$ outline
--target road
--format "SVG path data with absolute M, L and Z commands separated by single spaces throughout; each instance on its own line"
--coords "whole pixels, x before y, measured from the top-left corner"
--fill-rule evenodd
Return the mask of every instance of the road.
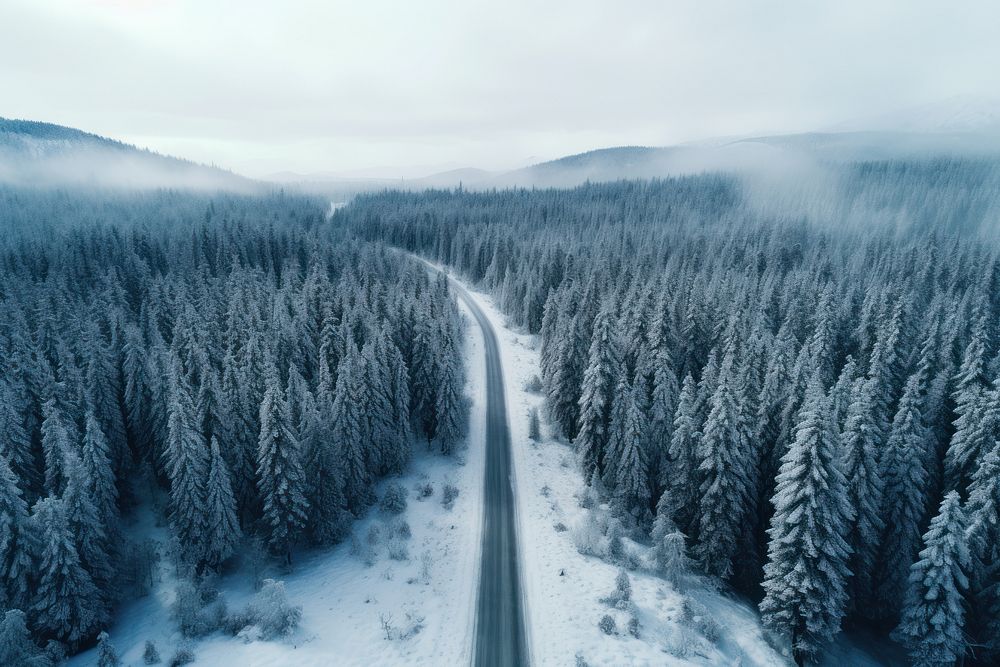
M 529 661 L 525 629 L 518 559 L 516 513 L 512 474 L 510 429 L 508 424 L 502 363 L 496 334 L 490 321 L 464 287 L 452 279 L 450 283 L 454 292 L 468 307 L 482 331 L 486 356 L 487 384 L 486 437 L 482 558 L 477 602 L 473 660 L 475 667 L 507 667 L 528 665 Z

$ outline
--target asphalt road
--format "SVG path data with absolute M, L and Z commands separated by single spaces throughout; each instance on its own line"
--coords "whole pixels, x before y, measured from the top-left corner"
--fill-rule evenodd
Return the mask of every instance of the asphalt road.
M 473 661 L 477 667 L 507 667 L 528 665 L 529 661 L 525 630 L 518 560 L 515 502 L 512 477 L 511 441 L 507 415 L 502 364 L 496 334 L 489 320 L 464 288 L 452 279 L 451 284 L 455 293 L 470 309 L 483 333 L 487 372 L 486 451 L 482 556 L 476 615 Z

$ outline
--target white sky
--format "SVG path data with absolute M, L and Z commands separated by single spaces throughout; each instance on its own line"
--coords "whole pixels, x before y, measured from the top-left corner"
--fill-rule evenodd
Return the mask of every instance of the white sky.
M 398 175 L 462 166 L 502 169 L 604 146 L 633 144 L 662 145 L 719 135 L 810 130 L 843 120 L 963 94 L 995 95 L 1000 85 L 1000 3 L 992 0 L 815 0 L 510 0 L 501 3 L 472 0 L 271 0 L 0 0 L 0 116 L 56 122 L 256 176 L 283 170 Z

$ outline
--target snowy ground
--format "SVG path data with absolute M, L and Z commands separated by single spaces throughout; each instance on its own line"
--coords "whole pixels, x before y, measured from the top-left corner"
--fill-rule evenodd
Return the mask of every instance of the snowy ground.
M 482 511 L 485 386 L 485 366 L 482 337 L 479 328 L 470 323 L 466 349 L 468 376 L 467 394 L 473 399 L 469 436 L 470 448 L 451 458 L 427 454 L 420 446 L 406 476 L 381 483 L 400 482 L 409 492 L 409 504 L 403 516 L 412 529 L 408 561 L 391 560 L 384 539 L 376 551 L 377 562 L 370 566 L 352 552 L 350 539 L 332 550 L 301 553 L 290 572 L 272 571 L 265 575 L 285 582 L 290 601 L 302 607 L 301 627 L 285 640 L 248 642 L 219 632 L 191 643 L 199 665 L 250 667 L 297 666 L 461 665 L 470 663 L 476 586 L 479 565 Z M 145 641 L 154 640 L 165 664 L 183 640 L 170 616 L 175 580 L 170 566 L 162 560 L 153 593 L 121 609 L 108 632 L 126 665 L 141 665 Z M 222 579 L 219 587 L 231 610 L 241 609 L 253 593 L 250 575 L 239 571 Z M 363 543 L 371 526 L 393 521 L 376 508 L 354 525 L 354 533 Z M 154 528 L 148 517 L 133 530 L 164 542 L 167 531 Z M 460 490 L 452 510 L 442 507 L 442 489 L 446 481 Z M 76 656 L 69 664 L 82 667 L 96 663 L 95 650 Z M 416 500 L 416 485 L 430 482 L 435 494 L 422 501 Z M 379 614 L 390 614 L 394 639 L 386 640 Z

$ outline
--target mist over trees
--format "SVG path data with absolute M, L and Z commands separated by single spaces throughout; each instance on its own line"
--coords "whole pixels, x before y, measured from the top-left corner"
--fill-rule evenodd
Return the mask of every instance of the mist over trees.
M 540 335 L 541 368 L 549 420 L 562 437 L 574 444 L 586 479 L 605 492 L 621 519 L 648 533 L 661 551 L 665 536 L 683 532 L 695 567 L 759 601 L 764 624 L 777 646 L 801 663 L 812 662 L 842 628 L 865 627 L 896 635 L 919 664 L 949 664 L 960 656 L 987 665 L 1000 657 L 997 639 L 1000 581 L 996 447 L 1000 430 L 1000 258 L 995 240 L 1000 199 L 995 162 L 928 160 L 845 165 L 829 189 L 818 183 L 801 199 L 786 187 L 769 192 L 759 184 L 720 175 L 585 185 L 572 190 L 442 191 L 365 194 L 337 213 L 333 221 L 367 238 L 410 250 L 450 266 L 491 293 L 516 326 Z
M 0 218 L 6 226 L 0 248 L 0 494 L 0 616 L 18 661 L 36 659 L 33 647 L 54 639 L 73 650 L 93 643 L 129 590 L 119 574 L 137 568 L 127 524 L 145 502 L 161 503 L 184 571 L 192 575 L 218 570 L 242 548 L 244 537 L 261 538 L 276 558 L 289 563 L 296 548 L 338 542 L 373 501 L 376 480 L 405 470 L 415 446 L 451 453 L 465 425 L 463 324 L 444 278 L 433 279 L 422 264 L 377 245 L 353 239 L 325 222 L 323 202 L 277 194 L 265 197 L 205 196 L 166 191 L 143 194 L 0 189 Z

